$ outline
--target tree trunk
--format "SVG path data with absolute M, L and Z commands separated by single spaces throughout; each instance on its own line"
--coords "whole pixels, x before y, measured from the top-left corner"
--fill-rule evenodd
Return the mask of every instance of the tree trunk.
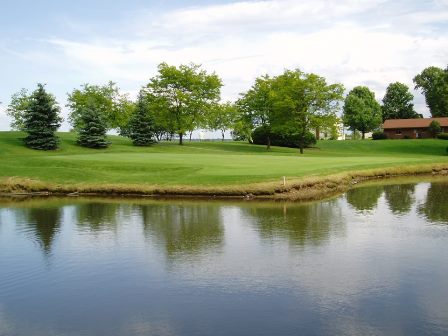
M 267 141 L 267 150 L 270 150 L 271 146 L 271 140 L 269 135 L 268 134 Z
M 365 138 L 365 133 L 366 132 L 362 131 L 362 140 L 366 139 Z
M 179 133 L 179 145 L 183 145 L 183 133 Z
M 303 141 L 300 145 L 300 154 L 303 154 L 304 152 L 304 150 Z
M 221 130 L 222 134 L 222 142 L 224 142 L 224 139 L 225 135 L 223 130 Z
M 315 133 L 316 140 L 320 140 L 320 129 L 321 128 L 317 127 L 316 126 Z
M 192 140 L 192 132 L 194 131 L 190 131 L 189 138 L 190 143 Z

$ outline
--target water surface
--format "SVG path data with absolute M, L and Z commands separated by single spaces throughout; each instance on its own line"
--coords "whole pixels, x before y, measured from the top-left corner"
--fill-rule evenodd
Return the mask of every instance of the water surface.
M 116 199 L 28 199 L 0 201 L 0 335 L 296 335 L 301 334 L 448 335 L 448 182 L 378 185 L 358 188 L 334 199 L 305 204 L 262 202 L 161 201 Z

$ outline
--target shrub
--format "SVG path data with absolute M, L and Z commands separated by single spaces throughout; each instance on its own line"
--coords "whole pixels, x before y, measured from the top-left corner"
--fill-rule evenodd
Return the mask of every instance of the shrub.
M 267 143 L 268 134 L 270 135 L 271 145 L 276 146 L 296 148 L 300 147 L 300 134 L 295 130 L 288 127 L 284 127 L 271 130 L 265 126 L 260 126 L 253 131 L 252 135 L 253 143 L 261 145 L 266 145 Z M 304 147 L 309 147 L 316 143 L 316 139 L 314 135 L 310 132 L 306 132 L 304 139 Z
M 432 134 L 434 138 L 438 135 L 437 134 L 441 133 L 442 129 L 440 124 L 437 120 L 433 120 L 430 124 L 428 128 L 429 132 Z
M 448 133 L 439 133 L 437 136 L 437 138 L 444 140 L 448 140 Z
M 387 134 L 383 132 L 379 131 L 375 132 L 373 132 L 372 135 L 372 139 L 375 140 L 379 140 L 388 139 Z
M 404 135 L 403 138 L 404 139 L 410 139 L 412 138 L 408 135 Z

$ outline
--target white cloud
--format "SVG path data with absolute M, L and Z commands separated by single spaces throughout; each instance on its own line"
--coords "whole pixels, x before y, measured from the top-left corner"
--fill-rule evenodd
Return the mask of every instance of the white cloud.
M 446 2 L 440 1 L 421 10 L 416 4 L 407 6 L 405 10 L 394 2 L 382 0 L 345 0 L 337 2 L 322 0 L 312 1 L 246 1 L 199 7 L 181 8 L 150 18 L 145 14 L 135 21 L 128 23 L 125 36 L 118 38 L 92 33 L 90 39 L 76 40 L 62 37 L 44 39 L 46 46 L 20 53 L 20 57 L 27 62 L 34 62 L 39 67 L 67 74 L 65 93 L 83 82 L 68 82 L 81 79 L 93 83 L 101 83 L 110 80 L 116 81 L 126 91 L 135 92 L 155 74 L 157 65 L 163 61 L 173 64 L 193 62 L 202 64 L 208 71 L 216 71 L 224 80 L 223 99 L 234 99 L 251 85 L 254 78 L 265 73 L 277 74 L 286 68 L 298 67 L 307 72 L 314 72 L 326 77 L 331 82 L 341 82 L 349 89 L 357 85 L 367 85 L 375 91 L 379 100 L 390 82 L 401 81 L 412 87 L 412 78 L 424 68 L 430 65 L 445 67 L 448 57 L 448 35 L 440 34 L 440 30 L 447 29 L 448 13 Z M 423 112 L 422 97 L 417 95 L 416 102 L 419 112 Z

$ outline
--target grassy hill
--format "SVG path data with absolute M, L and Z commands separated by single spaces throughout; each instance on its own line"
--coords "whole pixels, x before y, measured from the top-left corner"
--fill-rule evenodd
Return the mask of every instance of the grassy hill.
M 448 141 L 427 139 L 423 140 L 343 141 L 319 141 L 315 148 L 306 150 L 304 155 L 300 155 L 296 149 L 274 147 L 268 152 L 265 147 L 239 142 L 186 142 L 184 146 L 180 146 L 175 143 L 162 143 L 149 147 L 134 147 L 128 139 L 117 136 L 109 136 L 112 143 L 111 148 L 99 150 L 82 148 L 75 144 L 76 135 L 71 133 L 59 133 L 61 140 L 61 148 L 56 151 L 38 151 L 25 148 L 22 143 L 23 134 L 18 132 L 0 132 L 0 179 L 9 177 L 28 178 L 48 183 L 68 185 L 75 184 L 113 184 L 175 186 L 234 186 L 260 182 L 280 181 L 283 175 L 288 179 L 364 170 L 373 168 L 402 167 L 424 164 L 448 163 L 448 156 L 446 152 Z

